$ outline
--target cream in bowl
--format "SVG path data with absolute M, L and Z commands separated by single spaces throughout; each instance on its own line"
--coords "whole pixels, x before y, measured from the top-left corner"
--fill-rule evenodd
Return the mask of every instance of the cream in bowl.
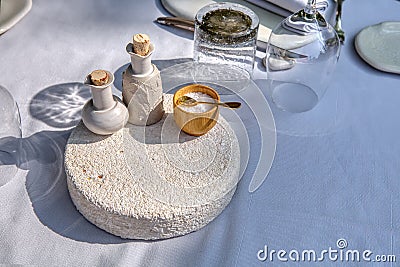
M 194 105 L 184 105 L 180 103 L 180 99 L 184 96 L 186 96 L 197 101 L 202 102 L 218 103 L 221 100 L 219 95 L 213 88 L 200 84 L 191 84 L 180 89 L 175 93 L 173 98 L 174 114 L 174 118 L 176 123 L 181 130 L 190 135 L 196 136 L 200 136 L 206 133 L 215 126 L 219 115 L 219 110 L 217 105 L 213 105 L 201 103 Z

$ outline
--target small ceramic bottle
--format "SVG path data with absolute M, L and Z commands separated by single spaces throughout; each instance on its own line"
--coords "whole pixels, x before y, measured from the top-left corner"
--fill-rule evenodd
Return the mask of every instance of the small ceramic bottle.
M 114 81 L 114 77 L 112 73 L 105 71 L 108 77 L 108 81 L 103 85 L 95 85 L 91 78 L 91 74 L 87 75 L 84 84 L 90 86 L 92 95 L 92 99 L 85 104 L 82 111 L 82 120 L 86 127 L 95 134 L 104 135 L 108 135 L 116 132 L 124 127 L 128 120 L 128 110 L 118 97 L 112 94 L 111 85 Z
M 130 43 L 126 46 L 126 50 L 131 58 L 131 63 L 125 71 L 124 70 L 122 83 L 123 89 L 122 94 L 124 102 L 128 108 L 129 114 L 129 123 L 136 125 L 150 125 L 159 122 L 164 115 L 162 86 L 160 73 L 156 66 L 150 61 L 155 48 L 148 38 L 148 52 L 144 55 L 137 54 L 134 48 L 134 44 Z

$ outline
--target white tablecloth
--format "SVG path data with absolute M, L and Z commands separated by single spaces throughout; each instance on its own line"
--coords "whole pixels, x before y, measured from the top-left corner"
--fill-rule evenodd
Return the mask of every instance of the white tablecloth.
M 87 221 L 75 208 L 68 194 L 63 166 L 63 150 L 72 127 L 79 122 L 81 105 L 90 97 L 89 92 L 81 83 L 86 74 L 98 67 L 115 72 L 130 61 L 124 47 L 135 33 L 142 32 L 150 34 L 157 48 L 153 59 L 166 63 L 173 59 L 192 58 L 192 33 L 157 25 L 153 22 L 158 16 L 169 15 L 158 1 L 71 0 L 67 1 L 34 0 L 31 12 L 14 27 L 0 37 L 0 84 L 10 90 L 20 107 L 23 130 L 23 161 L 15 178 L 0 188 L 0 264 L 17 264 L 45 266 L 283 266 L 277 256 L 261 261 L 264 249 L 292 251 L 339 249 L 336 243 L 341 237 L 347 241 L 347 247 L 341 250 L 371 250 L 373 255 L 397 255 L 397 263 L 359 262 L 334 261 L 326 257 L 314 266 L 398 266 L 400 259 L 400 146 L 399 130 L 400 76 L 377 71 L 362 61 L 355 51 L 353 44 L 355 35 L 364 27 L 384 21 L 400 20 L 400 1 L 351 0 L 344 3 L 343 26 L 347 34 L 334 79 L 325 97 L 313 113 L 300 115 L 293 125 L 288 123 L 288 119 L 275 114 L 278 131 L 276 156 L 268 177 L 259 189 L 253 193 L 247 192 L 251 175 L 244 176 L 231 203 L 222 214 L 203 229 L 185 236 L 156 242 L 124 240 L 102 231 Z M 260 60 L 265 54 L 257 51 L 257 63 L 254 78 L 261 90 L 265 91 L 265 72 Z M 255 130 L 251 139 L 254 151 L 250 157 L 249 170 L 254 170 L 259 153 L 256 147 L 260 137 Z M 289 266 L 310 266 L 310 262 L 289 260 Z

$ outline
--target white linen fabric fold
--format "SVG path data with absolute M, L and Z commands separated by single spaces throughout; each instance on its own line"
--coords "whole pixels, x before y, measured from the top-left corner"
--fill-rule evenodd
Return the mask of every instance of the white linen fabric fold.
M 277 14 L 286 17 L 295 12 L 305 7 L 307 3 L 307 0 L 244 0 L 253 4 Z M 317 7 L 322 14 L 324 15 L 328 22 L 333 23 L 334 21 L 336 6 L 336 2 L 333 0 L 317 0 Z

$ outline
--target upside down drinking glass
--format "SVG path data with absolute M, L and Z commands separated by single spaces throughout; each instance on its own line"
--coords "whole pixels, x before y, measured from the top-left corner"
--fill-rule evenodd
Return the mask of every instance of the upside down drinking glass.
M 281 22 L 272 32 L 270 36 L 267 48 L 266 64 L 269 88 L 273 102 L 275 103 L 277 107 L 283 110 L 295 113 L 304 112 L 313 109 L 325 93 L 338 60 L 340 48 L 340 43 L 336 32 L 333 28 L 318 11 L 316 4 L 316 0 L 308 0 L 307 6 L 302 10 L 290 16 Z

